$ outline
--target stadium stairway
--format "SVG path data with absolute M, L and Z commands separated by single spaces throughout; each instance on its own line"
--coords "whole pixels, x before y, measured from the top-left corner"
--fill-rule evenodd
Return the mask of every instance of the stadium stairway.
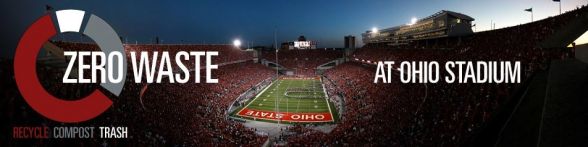
M 494 119 L 486 125 L 482 131 L 476 136 L 470 145 L 475 146 L 536 146 L 540 147 L 547 146 L 581 146 L 588 138 L 588 106 L 588 74 L 588 64 L 582 62 L 576 59 L 568 59 L 564 60 L 556 60 L 552 61 L 549 70 L 537 73 L 530 82 L 519 99 L 514 97 Z
M 588 138 L 588 65 L 576 59 L 571 59 L 567 60 L 558 60 L 552 62 L 548 81 L 544 108 L 543 113 L 543 121 L 540 130 L 540 139 L 537 146 L 583 146 Z
M 547 71 L 542 71 L 535 76 L 522 98 L 518 102 L 511 114 L 504 125 L 500 129 L 497 140 L 494 144 L 496 146 L 534 146 L 535 143 L 537 143 L 537 139 L 540 131 L 536 128 L 539 128 L 541 120 L 541 111 L 545 97 L 545 90 L 547 86 L 546 80 L 548 76 Z

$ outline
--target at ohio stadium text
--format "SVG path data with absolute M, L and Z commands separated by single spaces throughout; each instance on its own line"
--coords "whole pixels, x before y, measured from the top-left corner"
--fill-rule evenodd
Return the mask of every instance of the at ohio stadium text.
M 512 61 L 447 61 L 444 66 L 445 72 L 443 72 L 444 78 L 441 79 L 440 64 L 436 61 L 404 61 L 395 69 L 394 61 L 381 61 L 377 63 L 377 69 L 375 74 L 374 83 L 390 83 L 392 80 L 392 74 L 393 70 L 398 71 L 401 83 L 436 83 L 443 79 L 446 83 L 521 83 L 521 65 L 520 61 L 510 62 Z

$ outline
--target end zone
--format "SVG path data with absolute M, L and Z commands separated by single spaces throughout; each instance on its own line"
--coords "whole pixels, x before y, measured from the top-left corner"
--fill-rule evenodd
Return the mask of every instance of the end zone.
M 333 118 L 331 114 L 329 113 L 302 113 L 282 112 L 278 113 L 271 111 L 256 110 L 254 109 L 245 108 L 236 115 L 253 119 L 271 120 L 274 121 L 298 122 L 332 122 Z

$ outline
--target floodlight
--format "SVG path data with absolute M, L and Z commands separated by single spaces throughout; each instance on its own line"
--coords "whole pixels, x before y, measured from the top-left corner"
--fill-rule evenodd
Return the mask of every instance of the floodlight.
M 238 39 L 237 39 L 233 41 L 233 45 L 236 47 L 240 47 L 241 45 L 241 41 Z
M 372 28 L 372 33 L 378 33 L 378 29 L 375 27 Z
M 415 17 L 413 17 L 412 16 L 411 21 L 409 25 L 417 24 L 415 23 L 419 20 Z

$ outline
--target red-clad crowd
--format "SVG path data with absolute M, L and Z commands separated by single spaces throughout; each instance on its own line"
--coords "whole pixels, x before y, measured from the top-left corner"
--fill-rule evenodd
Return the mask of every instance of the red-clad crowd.
M 310 146 L 339 145 L 366 145 L 419 146 L 456 146 L 465 145 L 481 128 L 484 123 L 492 119 L 493 114 L 499 111 L 500 106 L 509 100 L 514 92 L 521 89 L 522 84 L 449 84 L 444 82 L 424 85 L 408 84 L 400 83 L 398 79 L 389 84 L 374 84 L 375 67 L 373 62 L 382 61 L 437 61 L 441 63 L 448 61 L 522 61 L 523 83 L 537 71 L 547 69 L 550 59 L 560 59 L 569 57 L 572 50 L 568 48 L 561 49 L 545 49 L 538 46 L 539 42 L 543 41 L 557 30 L 586 11 L 585 7 L 557 16 L 527 24 L 489 31 L 477 33 L 471 36 L 463 37 L 458 43 L 441 46 L 437 44 L 431 45 L 413 44 L 406 46 L 389 46 L 385 44 L 367 44 L 350 56 L 352 62 L 345 63 L 325 72 L 324 76 L 332 81 L 337 88 L 326 88 L 337 92 L 345 97 L 343 121 L 329 134 L 309 129 L 302 129 L 297 126 L 289 130 L 298 134 L 289 136 L 288 144 Z M 447 73 L 440 73 L 442 76 Z
M 254 130 L 244 127 L 241 123 L 228 120 L 225 113 L 230 106 L 238 96 L 262 81 L 273 75 L 272 71 L 260 64 L 256 64 L 251 62 L 245 63 L 238 63 L 221 66 L 214 74 L 219 80 L 219 84 L 198 84 L 194 83 L 180 84 L 171 83 L 155 84 L 150 84 L 147 91 L 142 99 L 146 110 L 142 117 L 150 121 L 145 128 L 155 129 L 152 131 L 163 135 L 167 140 L 174 140 L 175 144 L 184 142 L 193 145 L 206 144 L 211 145 L 215 144 L 234 145 L 244 144 L 261 145 L 267 140 L 267 136 L 256 135 Z M 143 142 L 150 145 L 153 142 Z
M 410 130 L 403 130 L 410 127 L 412 119 L 406 119 L 411 117 L 419 108 L 426 95 L 426 89 L 424 85 L 418 84 L 403 84 L 398 81 L 394 81 L 389 84 L 374 84 L 373 81 L 375 71 L 375 67 L 354 62 L 349 62 L 338 66 L 325 72 L 324 75 L 328 82 L 332 81 L 332 84 L 326 84 L 329 93 L 340 95 L 344 98 L 344 106 L 341 121 L 335 129 L 328 134 L 308 129 L 300 129 L 296 127 L 290 131 L 299 132 L 295 135 L 289 136 L 288 143 L 292 145 L 363 145 L 367 144 L 378 145 L 403 145 Z
M 441 63 L 448 61 L 522 61 L 522 83 L 526 82 L 536 72 L 547 68 L 551 59 L 566 58 L 572 53 L 567 49 L 542 49 L 538 44 L 575 18 L 586 12 L 587 8 L 583 7 L 576 10 L 535 22 L 501 29 L 482 32 L 460 38 L 452 44 L 438 45 L 411 44 L 403 46 L 389 46 L 385 44 L 367 44 L 347 58 L 352 60 L 325 71 L 322 75 L 329 95 L 335 95 L 343 99 L 331 99 L 342 112 L 340 121 L 329 134 L 295 124 L 286 131 L 295 132 L 285 136 L 289 146 L 342 146 L 346 145 L 391 146 L 464 146 L 500 110 L 501 106 L 510 101 L 516 91 L 521 90 L 524 84 L 450 84 L 442 82 L 433 84 L 420 84 L 402 83 L 398 80 L 394 80 L 389 83 L 373 83 L 376 69 L 373 63 L 377 61 L 437 61 Z M 172 56 L 179 51 L 218 51 L 220 55 L 212 60 L 220 67 L 213 71 L 214 78 L 220 79 L 218 84 L 193 83 L 180 84 L 176 83 L 143 84 L 134 82 L 129 73 L 121 96 L 115 96 L 102 89 L 113 102 L 113 106 L 101 115 L 89 121 L 76 124 L 82 126 L 129 126 L 129 140 L 75 139 L 8 143 L 14 146 L 39 146 L 69 144 L 73 143 L 82 146 L 99 144 L 103 146 L 118 145 L 147 146 L 234 146 L 245 145 L 260 146 L 269 138 L 256 130 L 244 127 L 241 123 L 227 118 L 227 110 L 241 94 L 263 81 L 274 76 L 274 71 L 269 68 L 251 61 L 253 55 L 229 45 L 137 45 L 125 44 L 125 50 L 128 56 L 130 51 L 170 51 Z M 0 71 L 3 93 L 0 103 L 0 113 L 7 121 L 1 121 L 3 127 L 27 124 L 49 126 L 58 126 L 63 124 L 42 117 L 28 106 L 17 91 L 11 60 L 2 60 Z M 278 64 L 295 71 L 295 75 L 312 76 L 316 75 L 315 67 L 344 56 L 341 50 L 312 49 L 314 50 L 280 50 Z M 70 100 L 74 100 L 87 95 L 95 89 L 101 89 L 97 84 L 62 84 L 61 79 L 64 69 L 53 66 L 46 67 L 38 66 L 39 79 L 45 88 L 54 95 Z M 67 50 L 98 50 L 97 45 L 85 43 L 52 42 L 56 45 Z M 262 58 L 275 63 L 275 52 L 262 52 Z M 0 138 L 9 138 L 10 133 L 0 133 Z M 2 127 L 2 132 L 11 132 L 10 128 Z M 184 64 L 195 63 L 191 60 Z M 143 88 L 145 93 L 139 96 Z

